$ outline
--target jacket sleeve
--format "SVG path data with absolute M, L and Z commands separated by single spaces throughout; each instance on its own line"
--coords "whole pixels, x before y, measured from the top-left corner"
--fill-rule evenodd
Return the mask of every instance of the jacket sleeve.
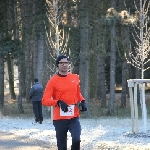
M 80 81 L 79 79 L 79 83 L 77 87 L 77 97 L 80 103 L 82 100 L 85 100 L 81 93 L 80 85 Z
M 46 86 L 42 99 L 42 105 L 47 106 L 56 106 L 57 105 L 57 101 L 59 100 L 55 100 L 53 99 L 53 95 L 54 89 L 53 84 L 51 80 L 49 80 Z
M 30 90 L 30 91 L 29 95 L 31 100 L 32 97 L 34 92 L 34 88 L 33 86 Z

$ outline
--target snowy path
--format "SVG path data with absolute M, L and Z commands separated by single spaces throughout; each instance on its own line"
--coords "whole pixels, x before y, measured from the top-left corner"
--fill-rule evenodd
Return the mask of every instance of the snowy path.
M 131 132 L 131 119 L 127 119 L 109 118 L 106 119 L 100 118 L 96 119 L 80 119 L 81 124 L 82 128 L 81 143 L 82 150 L 104 150 L 110 148 L 112 149 L 110 150 L 127 150 L 131 148 L 133 149 L 133 148 L 137 150 L 143 150 L 147 148 L 150 148 L 150 137 L 142 136 L 144 137 L 132 137 L 124 136 Z M 15 118 L 1 117 L 0 120 L 0 130 L 1 132 L 5 132 L 12 133 L 18 136 L 22 136 L 27 137 L 30 139 L 34 139 L 40 140 L 44 142 L 49 143 L 52 145 L 56 145 L 55 132 L 54 128 L 50 119 L 48 119 L 44 120 L 43 124 L 38 124 L 32 123 L 34 119 L 25 119 Z M 141 120 L 139 120 L 139 132 L 142 132 L 143 130 L 142 128 L 143 124 Z M 71 140 L 70 133 L 68 133 L 68 148 L 69 148 L 71 144 Z M 150 121 L 148 118 L 148 125 L 150 125 Z M 148 131 L 146 132 L 149 132 L 149 128 Z

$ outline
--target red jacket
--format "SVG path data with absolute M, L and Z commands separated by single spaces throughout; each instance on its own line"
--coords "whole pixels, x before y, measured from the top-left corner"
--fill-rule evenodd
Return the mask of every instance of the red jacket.
M 77 106 L 74 107 L 74 116 L 60 116 L 60 108 L 57 104 L 58 99 L 59 100 L 63 100 L 66 104 L 71 105 L 76 104 L 82 100 L 84 100 L 83 96 L 82 96 L 80 91 L 80 87 L 79 82 L 80 84 L 79 76 L 76 74 L 69 73 L 66 77 L 62 77 L 56 74 L 49 80 L 46 86 L 44 94 L 42 100 L 42 105 L 47 106 L 54 106 L 53 119 L 54 120 L 66 119 L 70 119 L 75 117 L 79 117 L 79 110 Z

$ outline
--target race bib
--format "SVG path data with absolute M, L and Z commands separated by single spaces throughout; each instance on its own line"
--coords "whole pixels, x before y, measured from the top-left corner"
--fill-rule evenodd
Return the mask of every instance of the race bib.
M 68 107 L 68 111 L 66 112 L 62 111 L 60 107 L 60 116 L 74 116 L 74 106 L 76 105 L 69 105 Z

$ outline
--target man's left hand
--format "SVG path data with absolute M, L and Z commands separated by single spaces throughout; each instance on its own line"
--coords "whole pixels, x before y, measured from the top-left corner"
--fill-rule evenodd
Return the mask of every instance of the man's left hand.
M 79 105 L 80 111 L 87 111 L 87 105 L 85 101 L 86 100 L 82 100 L 80 104 Z

